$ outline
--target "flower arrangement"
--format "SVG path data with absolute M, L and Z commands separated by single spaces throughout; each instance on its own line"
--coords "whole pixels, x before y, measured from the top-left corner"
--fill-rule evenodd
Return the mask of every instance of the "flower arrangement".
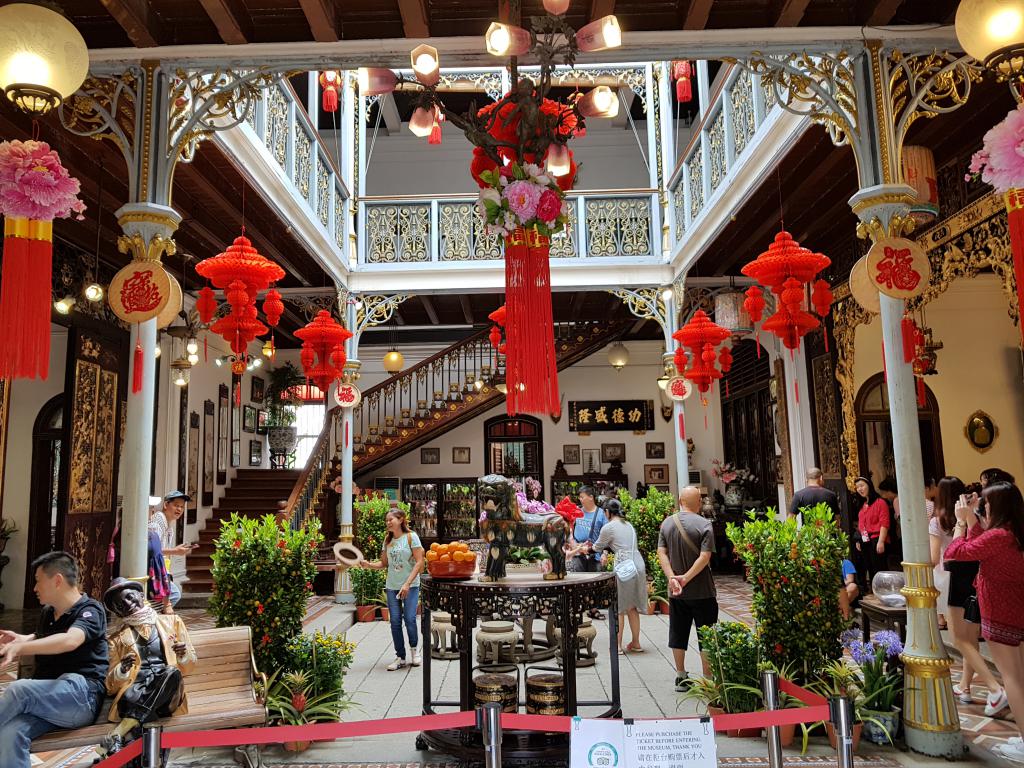
M 536 227 L 540 234 L 549 236 L 562 230 L 568 221 L 568 210 L 565 200 L 565 194 L 554 178 L 536 164 L 513 161 L 501 167 L 480 172 L 478 182 L 481 187 L 477 203 L 478 211 L 485 224 L 485 233 L 492 235 L 507 236 L 517 229 Z
M 988 131 L 983 138 L 983 147 L 972 156 L 966 180 L 971 181 L 978 178 L 994 187 L 997 192 L 1004 193 L 1024 184 L 1024 103 L 1007 114 L 1003 120 Z
M 310 675 L 310 690 L 314 696 L 332 693 L 340 696 L 343 690 L 343 680 L 345 672 L 351 664 L 356 644 L 346 641 L 343 634 L 334 634 L 319 630 L 313 635 L 302 633 L 295 636 L 288 642 L 288 669 L 295 671 L 307 671 Z
M 314 560 L 318 547 L 323 540 L 318 521 L 295 531 L 269 514 L 260 519 L 243 517 L 233 512 L 231 518 L 223 522 L 220 536 L 215 543 L 212 572 L 214 585 L 208 610 L 216 617 L 218 626 L 250 626 L 253 633 L 255 658 L 259 669 L 271 671 L 288 667 L 287 641 L 301 632 L 308 598 L 313 592 L 312 584 L 317 572 Z
M 57 154 L 46 142 L 13 140 L 0 142 L 0 215 L 34 220 L 51 221 L 56 218 L 66 218 L 74 214 L 79 221 L 84 219 L 85 204 L 78 198 L 81 183 L 64 168 Z
M 724 462 L 716 458 L 712 462 L 712 474 L 715 478 L 720 480 L 725 486 L 737 482 L 743 485 L 744 487 L 756 481 L 756 476 L 748 469 L 736 467 L 732 462 Z
M 843 645 L 859 668 L 863 678 L 861 686 L 863 697 L 863 705 L 870 710 L 881 712 L 891 712 L 895 707 L 903 682 L 901 672 L 892 668 L 892 663 L 903 651 L 903 646 L 899 635 L 892 631 L 879 631 L 865 643 L 857 630 L 849 630 L 843 634 Z

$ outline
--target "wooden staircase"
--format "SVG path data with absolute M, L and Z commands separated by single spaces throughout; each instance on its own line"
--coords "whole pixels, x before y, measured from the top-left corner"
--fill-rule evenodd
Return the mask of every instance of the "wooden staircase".
M 199 547 L 191 552 L 186 559 L 188 582 L 182 585 L 184 592 L 192 594 L 212 592 L 212 556 L 216 539 L 220 536 L 222 521 L 230 519 L 231 513 L 236 512 L 245 517 L 258 517 L 279 512 L 278 504 L 288 499 L 301 475 L 301 470 L 247 469 L 238 469 L 235 477 L 199 535 Z

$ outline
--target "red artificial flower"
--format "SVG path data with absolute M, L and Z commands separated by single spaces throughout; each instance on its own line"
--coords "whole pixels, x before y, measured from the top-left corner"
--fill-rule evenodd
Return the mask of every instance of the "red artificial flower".
M 484 172 L 493 170 L 498 167 L 498 163 L 491 159 L 481 147 L 474 147 L 473 152 L 473 158 L 470 167 L 470 173 L 480 188 L 486 188 L 490 185 L 482 181 L 480 175 Z
M 557 219 L 562 209 L 562 202 L 559 196 L 555 192 L 550 189 L 546 189 L 541 195 L 539 199 L 536 211 L 537 218 L 546 223 L 552 223 Z
M 279 540 L 277 544 L 278 548 L 284 549 L 286 546 L 286 542 L 282 539 L 280 540 Z
M 503 177 L 510 180 L 514 178 L 514 172 L 511 164 L 502 166 L 499 170 L 499 174 Z
M 265 646 L 271 643 L 271 639 L 268 634 L 264 634 L 261 640 L 261 646 Z
M 784 649 L 781 643 L 776 643 L 775 648 L 774 646 L 775 653 L 781 655 Z
M 240 540 L 236 539 L 233 543 L 233 548 L 238 549 L 240 549 L 242 545 Z
M 311 582 L 307 581 L 305 586 L 306 590 L 310 590 L 312 589 L 312 585 Z
M 259 603 L 257 605 L 257 614 L 263 614 L 264 612 L 264 605 Z

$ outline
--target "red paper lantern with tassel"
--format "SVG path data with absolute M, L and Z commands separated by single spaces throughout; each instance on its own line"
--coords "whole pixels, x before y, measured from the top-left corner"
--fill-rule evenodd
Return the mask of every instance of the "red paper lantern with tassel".
M 324 112 L 331 113 L 337 112 L 339 107 L 339 98 L 342 85 L 341 77 L 339 72 L 335 70 L 329 70 L 320 73 L 319 78 L 319 85 L 323 89 L 322 100 L 322 108 Z
M 681 344 L 691 350 L 690 358 L 692 365 L 683 372 L 684 377 L 694 383 L 700 393 L 704 395 L 710 390 L 714 381 L 721 378 L 722 372 L 715 366 L 716 354 L 715 349 L 731 335 L 729 331 L 713 322 L 703 310 L 698 310 L 687 324 L 673 334 L 673 338 Z
M 205 325 L 209 324 L 215 315 L 217 308 L 217 304 L 214 292 L 209 286 L 205 286 L 199 292 L 195 306 L 198 313 L 200 321 Z
M 273 288 L 267 292 L 263 302 L 262 309 L 268 325 L 273 328 L 276 328 L 285 309 L 280 292 Z
M 493 348 L 500 354 L 506 354 L 506 344 L 502 342 L 502 330 L 505 324 L 507 312 L 506 305 L 503 305 L 487 316 L 491 321 L 495 323 L 491 328 L 489 335 L 489 340 Z
M 326 393 L 332 382 L 341 377 L 345 361 L 344 342 L 351 337 L 352 333 L 339 324 L 326 310 L 321 310 L 309 324 L 295 332 L 295 336 L 304 341 L 300 357 L 305 374 L 322 392 Z
M 690 78 L 692 74 L 692 66 L 690 61 L 686 60 L 672 62 L 672 76 L 676 81 L 676 98 L 678 103 L 689 103 L 692 99 L 692 84 Z

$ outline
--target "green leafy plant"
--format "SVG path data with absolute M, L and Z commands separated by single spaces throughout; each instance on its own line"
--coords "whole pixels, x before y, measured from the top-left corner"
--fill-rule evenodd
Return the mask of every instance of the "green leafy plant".
M 382 570 L 362 568 L 354 568 L 349 570 L 354 597 L 357 605 L 369 605 L 380 604 L 386 582 L 386 571 Z
M 860 671 L 862 677 L 861 688 L 864 706 L 874 711 L 886 713 L 895 709 L 903 684 L 903 675 L 894 663 L 903 651 L 903 645 L 898 634 L 888 630 L 878 632 L 865 643 L 857 630 L 849 630 L 843 637 L 843 644 Z
M 347 641 L 342 634 L 329 633 L 318 630 L 314 635 L 302 633 L 292 638 L 288 644 L 288 669 L 295 671 L 308 671 L 310 678 L 310 692 L 315 696 L 330 693 L 337 694 L 343 692 L 343 681 L 345 673 L 352 661 L 355 644 Z
M 253 634 L 255 658 L 259 669 L 272 671 L 287 666 L 287 641 L 302 631 L 302 622 L 316 573 L 315 554 L 323 538 L 319 531 L 319 522 L 314 520 L 308 527 L 292 530 L 270 514 L 258 519 L 242 517 L 233 512 L 230 519 L 223 522 L 221 533 L 215 544 L 212 573 L 215 585 L 208 609 L 216 618 L 218 626 L 250 626 Z
M 763 655 L 781 666 L 791 666 L 798 682 L 814 679 L 819 671 L 841 655 L 840 636 L 847 624 L 839 609 L 839 592 L 842 586 L 841 563 L 849 548 L 846 536 L 839 528 L 826 504 L 802 510 L 804 525 L 798 531 L 795 520 L 777 521 L 774 509 L 769 509 L 767 520 L 757 517 L 753 511 L 747 513 L 748 519 L 744 525 L 728 524 L 727 535 L 734 544 L 737 556 L 743 560 L 749 570 L 748 579 L 754 586 L 752 608 L 758 626 Z
M 340 714 L 349 704 L 339 689 L 317 694 L 314 690 L 314 684 L 306 671 L 294 671 L 282 672 L 278 670 L 268 681 L 267 687 L 268 691 L 266 705 L 271 723 L 281 725 L 299 725 L 318 722 L 337 722 Z
M 712 708 L 725 710 L 724 695 L 722 687 L 711 678 L 698 677 L 690 679 L 690 684 L 680 698 L 680 702 L 693 701 L 704 705 L 706 712 Z
M 745 625 L 739 622 L 719 622 L 713 625 L 699 628 L 698 635 L 701 651 L 707 661 L 712 680 L 720 693 L 726 713 L 752 712 L 761 708 L 761 699 L 759 675 L 760 648 L 755 634 Z
M 267 425 L 275 427 L 292 426 L 296 419 L 296 408 L 302 404 L 301 399 L 294 393 L 294 389 L 305 384 L 305 378 L 299 369 L 291 362 L 287 362 L 269 371 L 265 395 L 267 407 Z
M 662 570 L 658 566 L 653 572 L 653 580 L 649 589 L 649 599 L 654 602 L 659 602 L 665 605 L 669 605 L 668 583 L 667 578 Z
M 512 563 L 527 564 L 537 562 L 543 560 L 548 559 L 547 553 L 539 547 L 510 547 L 508 553 L 506 562 Z
M 820 672 L 818 679 L 808 684 L 808 688 L 827 698 L 844 697 L 851 699 L 853 707 L 854 721 L 860 723 L 870 723 L 880 730 L 891 743 L 891 735 L 886 725 L 875 716 L 878 712 L 877 707 L 872 706 L 865 694 L 864 686 L 859 668 L 843 658 L 829 663 Z
M 353 542 L 360 550 L 367 559 L 374 559 L 380 556 L 387 532 L 385 519 L 392 506 L 392 502 L 385 496 L 378 494 L 367 494 L 356 499 L 354 503 L 354 537 Z M 408 519 L 409 509 L 409 504 L 402 502 L 397 502 L 397 508 L 405 512 Z
M 677 500 L 673 494 L 649 487 L 646 495 L 641 499 L 634 499 L 625 488 L 619 488 L 618 499 L 622 504 L 625 517 L 634 527 L 637 537 L 637 547 L 644 558 L 648 574 L 661 571 L 657 553 L 657 547 L 661 523 L 677 510 Z

